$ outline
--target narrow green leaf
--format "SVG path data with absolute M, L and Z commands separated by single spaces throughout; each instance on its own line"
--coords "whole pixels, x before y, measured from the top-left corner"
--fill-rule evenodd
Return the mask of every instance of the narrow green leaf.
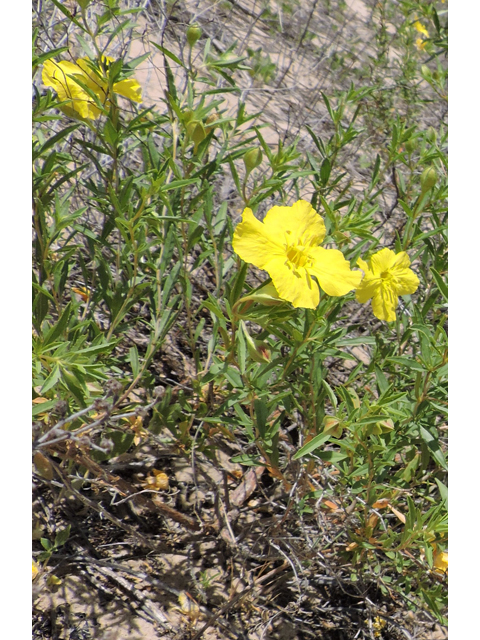
M 136 346 L 132 346 L 129 350 L 129 359 L 132 369 L 132 373 L 134 378 L 136 378 L 139 372 L 139 360 L 138 351 Z
M 440 447 L 438 439 L 433 436 L 429 431 L 422 426 L 420 426 L 419 431 L 421 437 L 427 446 L 430 453 L 434 459 L 443 469 L 447 469 L 447 463 L 443 453 Z
M 266 430 L 266 424 L 268 416 L 268 409 L 266 403 L 261 399 L 256 399 L 254 402 L 254 406 L 257 426 L 260 436 L 263 440 L 265 438 Z
M 441 276 L 437 271 L 437 270 L 432 267 L 430 268 L 431 272 L 440 291 L 444 299 L 448 302 L 448 286 Z
M 301 458 L 311 453 L 327 441 L 330 437 L 330 433 L 321 433 L 316 436 L 310 441 L 302 447 L 294 454 L 293 459 L 296 460 Z
M 425 367 L 420 364 L 416 360 L 404 357 L 389 357 L 388 361 L 408 368 L 417 371 L 425 371 Z
M 349 456 L 347 454 L 337 451 L 323 451 L 319 452 L 316 452 L 314 455 L 322 460 L 327 461 L 334 463 L 345 459 Z
M 331 163 L 328 157 L 325 157 L 322 163 L 320 170 L 320 178 L 323 185 L 324 186 L 326 186 L 328 182 L 330 176 L 331 170 Z
M 71 301 L 66 306 L 62 315 L 56 324 L 45 334 L 43 342 L 44 347 L 52 343 L 63 333 L 67 326 L 71 316 L 73 310 Z
M 40 393 L 43 394 L 50 390 L 57 383 L 59 379 L 61 374 L 60 369 L 58 365 L 54 366 L 54 367 L 42 386 Z
M 186 68 L 182 61 L 173 53 L 164 47 L 152 41 L 150 41 L 150 45 L 151 44 L 160 51 L 166 56 L 168 57 L 183 68 Z

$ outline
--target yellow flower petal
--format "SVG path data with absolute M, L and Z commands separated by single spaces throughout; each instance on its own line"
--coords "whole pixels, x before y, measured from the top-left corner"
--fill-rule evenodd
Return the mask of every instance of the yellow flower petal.
M 265 269 L 266 264 L 275 257 L 280 257 L 284 255 L 283 248 L 271 240 L 266 230 L 265 225 L 256 218 L 250 208 L 246 208 L 242 215 L 242 222 L 236 227 L 232 242 L 233 249 L 244 261 L 252 264 L 261 269 Z
M 396 318 L 396 314 L 395 310 L 398 305 L 398 297 L 393 289 L 389 287 L 380 286 L 375 293 L 372 300 L 372 309 L 374 314 L 378 319 L 387 321 L 388 322 L 393 322 Z
M 409 256 L 404 250 L 396 255 L 392 265 L 394 269 L 406 269 L 410 266 L 411 262 Z
M 315 308 L 319 305 L 320 295 L 317 283 L 310 277 L 307 271 L 303 268 L 293 270 L 286 264 L 285 257 L 283 256 L 272 259 L 265 267 L 271 277 L 274 285 L 280 298 L 289 301 L 294 307 L 311 308 Z
M 416 30 L 427 38 L 429 37 L 429 35 L 428 31 L 424 25 L 423 25 L 418 21 L 417 20 L 414 24 L 414 26 Z
M 416 274 L 410 269 L 405 269 L 401 270 L 396 270 L 394 273 L 395 287 L 397 295 L 408 295 L 414 293 L 417 289 L 419 285 L 419 280 Z
M 437 552 L 434 556 L 433 561 L 433 565 L 437 572 L 442 573 L 448 573 L 448 552 Z
M 142 91 L 141 87 L 137 81 L 133 78 L 129 78 L 121 81 L 114 84 L 113 87 L 114 92 L 118 94 L 123 96 L 128 99 L 140 103 L 142 100 L 141 90 Z
M 381 283 L 381 279 L 370 272 L 367 272 L 358 288 L 355 293 L 357 301 L 361 303 L 365 303 L 369 300 L 374 296 L 376 291 Z
M 382 249 L 371 257 L 369 262 L 371 267 L 372 272 L 377 276 L 394 266 L 396 257 L 394 252 L 387 248 Z
M 309 255 L 313 260 L 313 264 L 309 269 L 310 274 L 316 276 L 321 287 L 329 296 L 341 296 L 346 294 L 359 286 L 362 279 L 362 273 L 359 271 L 351 271 L 349 262 L 345 258 L 341 251 L 333 249 L 325 249 L 321 247 L 316 247 L 310 250 Z
M 323 220 L 313 208 L 311 204 L 303 200 L 299 200 L 291 206 L 273 206 L 266 215 L 264 221 L 266 231 L 272 239 L 274 239 L 280 244 L 311 246 L 317 246 L 322 242 L 326 234 L 326 229 Z

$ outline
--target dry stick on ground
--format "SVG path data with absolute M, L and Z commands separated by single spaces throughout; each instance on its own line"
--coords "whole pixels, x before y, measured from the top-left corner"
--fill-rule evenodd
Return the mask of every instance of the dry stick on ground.
M 197 521 L 190 517 L 163 503 L 159 497 L 154 501 L 135 489 L 130 483 L 116 475 L 109 473 L 106 469 L 95 462 L 85 454 L 79 452 L 75 452 L 74 458 L 77 463 L 85 467 L 98 479 L 105 482 L 106 486 L 111 488 L 131 499 L 135 504 L 153 512 L 160 511 L 163 515 L 172 519 L 193 531 L 199 531 L 202 527 Z

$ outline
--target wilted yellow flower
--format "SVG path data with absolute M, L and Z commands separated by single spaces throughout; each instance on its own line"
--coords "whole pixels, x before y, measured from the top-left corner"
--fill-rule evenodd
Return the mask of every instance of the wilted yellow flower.
M 81 297 L 81 298 L 84 302 L 88 302 L 90 295 L 90 294 L 89 290 L 85 287 L 72 287 L 72 291 Z
M 275 206 L 269 210 L 262 223 L 257 219 L 250 208 L 244 208 L 241 223 L 236 227 L 232 242 L 234 250 L 244 261 L 268 272 L 281 299 L 291 302 L 294 307 L 315 308 L 319 305 L 320 295 L 315 278 L 322 289 L 330 296 L 341 296 L 356 288 L 361 280 L 361 272 L 351 271 L 350 266 L 340 250 L 326 249 L 318 246 L 327 234 L 323 220 L 308 202 L 300 200 L 291 206 Z
M 398 305 L 398 296 L 415 293 L 419 285 L 419 280 L 415 273 L 409 268 L 410 260 L 406 252 L 395 253 L 387 247 L 374 254 L 367 262 L 359 258 L 357 262 L 358 266 L 364 271 L 365 275 L 360 285 L 356 291 L 356 297 L 359 303 L 365 303 L 372 298 L 372 311 L 378 319 L 393 322 L 396 318 L 395 310 Z
M 78 59 L 76 63 L 64 60 L 59 62 L 48 60 L 43 65 L 42 80 L 45 86 L 52 87 L 56 92 L 60 100 L 66 102 L 60 108 L 65 114 L 71 117 L 80 117 L 84 119 L 96 119 L 103 113 L 93 99 L 81 85 L 88 87 L 99 99 L 102 104 L 107 105 L 109 89 L 106 70 L 113 59 L 103 55 L 101 67 L 104 67 L 104 71 L 97 69 L 88 58 Z M 131 78 L 114 83 L 113 92 L 135 102 L 141 102 L 141 87 L 135 79 Z
M 385 619 L 379 616 L 376 616 L 373 621 L 372 627 L 373 627 L 375 637 L 380 638 L 382 634 L 381 635 L 381 631 L 385 628 L 387 623 Z
M 178 601 L 181 607 L 177 609 L 187 616 L 193 621 L 197 619 L 200 615 L 200 610 L 199 606 L 191 596 L 187 592 L 183 591 L 178 595 Z
M 156 469 L 152 469 L 152 475 L 147 476 L 143 484 L 145 489 L 166 490 L 169 488 L 169 479 L 167 475 L 163 472 Z
M 132 416 L 128 418 L 131 429 L 135 432 L 134 441 L 136 447 L 142 440 L 145 435 L 145 429 L 143 426 L 143 418 L 140 416 Z

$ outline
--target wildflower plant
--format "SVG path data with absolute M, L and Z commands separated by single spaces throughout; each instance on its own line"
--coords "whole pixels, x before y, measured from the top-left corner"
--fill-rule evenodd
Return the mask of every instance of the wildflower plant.
M 151 32 L 148 52 L 132 59 L 127 45 L 142 38 L 138 7 L 115 0 L 71 3 L 43 2 L 34 35 L 33 172 L 33 391 L 35 491 L 64 495 L 113 528 L 124 544 L 158 553 L 157 531 L 166 536 L 188 529 L 189 560 L 194 557 L 191 532 L 203 532 L 216 558 L 218 542 L 232 550 L 229 571 L 251 580 L 252 612 L 265 567 L 275 558 L 271 576 L 287 572 L 272 588 L 291 604 L 296 625 L 320 577 L 324 588 L 352 594 L 352 611 L 365 596 L 446 623 L 447 539 L 446 420 L 448 351 L 447 219 L 447 128 L 442 118 L 446 80 L 446 8 L 413 0 L 374 5 L 371 22 L 373 54 L 354 65 L 337 59 L 334 84 L 305 101 L 297 129 L 277 138 L 261 107 L 245 89 L 252 80 L 247 44 L 239 40 L 220 48 L 201 12 L 186 25 L 183 3 L 173 5 L 158 38 Z M 84 538 L 69 509 L 54 500 L 63 551 L 49 529 L 39 533 L 34 554 L 52 573 L 82 559 L 73 543 Z M 372 613 L 367 603 L 351 635 L 368 632 L 382 638 L 401 617 Z M 138 70 L 144 62 L 161 69 L 162 97 L 151 102 Z M 243 603 L 232 598 L 229 603 L 205 602 L 217 615 L 241 616 Z M 279 9 L 262 17 L 285 38 L 289 36 Z M 187 601 L 197 580 L 192 566 L 178 592 Z M 194 601 L 194 615 L 184 611 L 189 633 L 204 613 Z M 192 483 L 174 476 L 178 459 L 192 471 Z M 302 37 L 294 46 L 306 51 L 322 38 Z M 263 79 L 283 85 L 279 57 L 276 72 Z M 54 16 L 60 20 L 50 35 L 43 32 Z M 142 18 L 157 19 L 154 9 L 143 8 Z M 342 2 L 331 13 L 346 19 Z M 177 39 L 164 27 L 172 17 Z M 135 526 L 124 515 L 132 504 Z M 312 619 L 325 603 L 312 603 Z M 217 582 L 227 580 L 219 561 Z M 389 56 L 390 38 L 400 53 Z M 417 35 L 427 46 L 416 47 Z

